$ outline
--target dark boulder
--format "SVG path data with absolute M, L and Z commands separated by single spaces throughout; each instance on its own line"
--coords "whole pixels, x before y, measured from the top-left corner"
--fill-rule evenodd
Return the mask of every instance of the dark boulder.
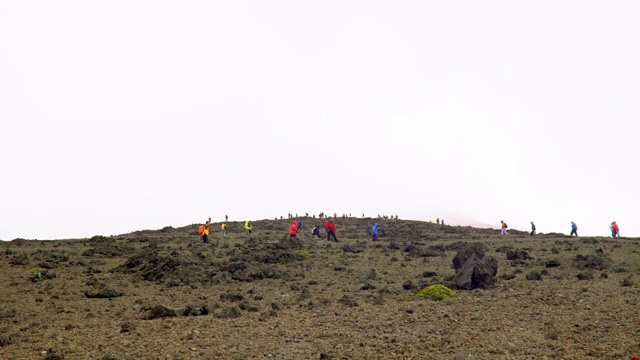
M 493 256 L 479 258 L 474 255 L 471 256 L 457 272 L 454 278 L 454 282 L 459 289 L 464 289 L 468 290 L 475 289 L 485 289 L 491 287 L 495 282 L 495 277 L 497 273 L 497 261 Z
M 534 270 L 533 270 L 527 274 L 526 277 L 527 280 L 542 280 L 542 276 L 541 275 L 538 271 Z
M 527 260 L 534 259 L 534 256 L 529 251 L 521 249 L 516 249 L 514 250 L 509 250 L 506 252 L 507 260 Z
M 453 261 L 453 265 L 455 270 L 460 270 L 464 265 L 467 261 L 473 257 L 477 258 L 479 260 L 485 257 L 485 251 L 486 247 L 481 244 L 470 244 L 465 247 L 459 251 L 452 261 Z

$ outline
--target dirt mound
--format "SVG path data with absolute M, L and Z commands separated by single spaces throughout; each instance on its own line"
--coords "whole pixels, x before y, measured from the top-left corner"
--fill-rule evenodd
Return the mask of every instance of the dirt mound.
M 118 273 L 139 274 L 145 280 L 163 283 L 168 286 L 177 286 L 181 284 L 201 284 L 209 282 L 212 276 L 215 275 L 215 270 L 210 266 L 205 267 L 205 262 L 198 257 L 186 256 L 178 253 L 174 253 L 169 256 L 164 256 L 151 252 L 143 252 L 130 258 L 123 264 L 113 269 L 112 272 Z

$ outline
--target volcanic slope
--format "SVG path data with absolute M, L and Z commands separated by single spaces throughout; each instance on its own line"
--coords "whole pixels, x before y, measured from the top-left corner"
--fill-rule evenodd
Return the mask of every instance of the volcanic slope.
M 110 237 L 48 241 L 18 239 L 0 243 L 0 359 L 507 359 L 629 359 L 640 354 L 639 272 L 638 238 L 569 237 L 561 234 L 542 234 L 535 237 L 515 230 L 502 237 L 497 230 L 439 225 L 426 222 L 361 218 L 335 218 L 339 242 L 331 242 L 310 236 L 314 224 L 324 225 L 319 219 L 303 218 L 304 226 L 295 240 L 287 236 L 291 220 L 252 221 L 253 233 L 245 236 L 242 222 L 229 222 L 226 239 L 219 236 L 220 222 L 212 225 L 211 243 L 203 244 L 197 233 L 198 225 L 141 231 Z M 457 290 L 452 259 L 472 243 L 497 260 L 497 277 L 486 289 Z M 430 299 L 416 296 L 424 287 L 440 283 L 456 291 L 456 297 Z M 370 230 L 374 222 L 380 222 L 379 242 L 371 241 Z

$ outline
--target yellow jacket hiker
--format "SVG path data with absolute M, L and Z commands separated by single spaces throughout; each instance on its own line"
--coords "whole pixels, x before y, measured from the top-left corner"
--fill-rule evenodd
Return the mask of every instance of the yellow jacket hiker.
M 226 232 L 227 226 L 224 222 L 221 226 L 221 233 L 220 233 L 222 237 L 226 237 Z

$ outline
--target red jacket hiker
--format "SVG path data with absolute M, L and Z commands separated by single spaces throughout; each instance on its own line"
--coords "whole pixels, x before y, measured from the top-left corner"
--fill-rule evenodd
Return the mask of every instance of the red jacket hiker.
M 336 227 L 334 223 L 329 221 L 325 223 L 325 228 L 327 231 L 331 231 L 335 232 L 336 231 Z
M 297 221 L 293 221 L 290 227 L 290 229 L 289 233 L 290 237 L 295 237 L 297 233 Z
M 338 242 L 338 240 L 336 236 L 336 227 L 332 220 L 330 220 L 326 222 L 325 227 L 327 234 L 327 240 L 328 242 L 332 236 L 334 239 L 334 241 Z

